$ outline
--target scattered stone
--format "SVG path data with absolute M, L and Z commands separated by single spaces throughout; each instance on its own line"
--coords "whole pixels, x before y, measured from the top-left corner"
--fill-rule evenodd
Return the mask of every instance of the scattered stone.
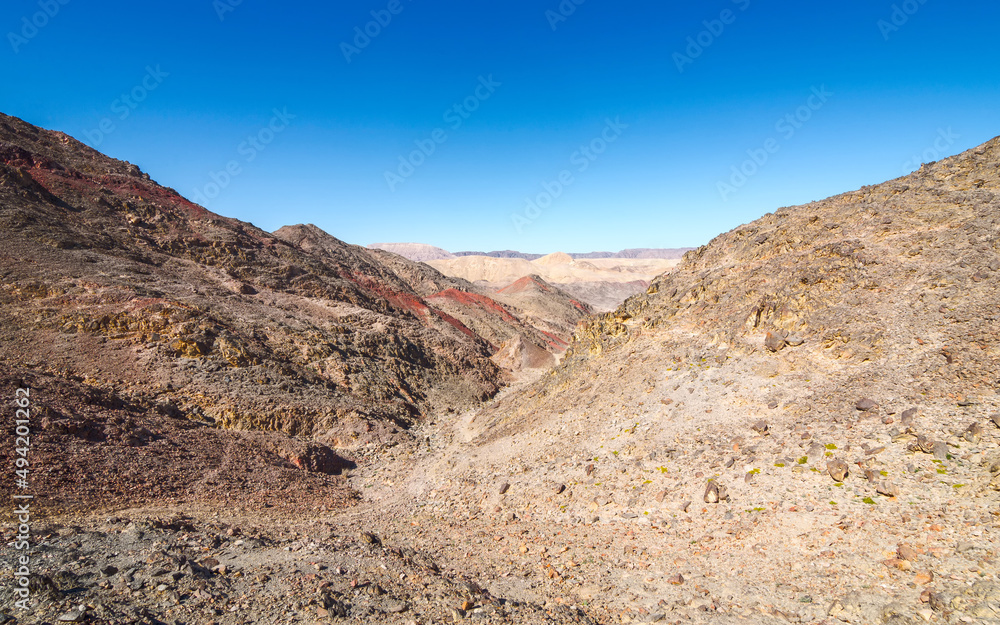
M 593 464 L 588 464 L 585 470 L 588 477 L 592 475 L 594 471 L 595 468 Z
M 762 435 L 767 433 L 769 429 L 767 422 L 763 420 L 759 420 L 753 424 L 752 424 L 751 428 L 755 431 Z
M 728 499 L 728 495 L 724 486 L 713 480 L 707 484 L 703 499 L 707 503 L 717 503 Z
M 564 484 L 559 484 L 555 486 L 554 490 L 555 494 L 562 494 L 566 489 L 566 485 Z
M 964 433 L 965 440 L 976 445 L 979 442 L 984 434 L 984 428 L 978 423 L 972 423 L 967 428 Z
M 887 481 L 879 481 L 876 486 L 876 492 L 881 495 L 894 498 L 899 496 L 899 490 L 898 486 L 891 482 Z
M 359 540 L 365 544 L 373 546 L 377 546 L 381 544 L 380 538 L 369 532 L 361 532 L 359 535 Z
M 656 496 L 656 500 L 658 503 L 662 503 L 668 494 L 668 490 L 663 490 L 659 492 L 658 492 Z
M 842 482 L 848 475 L 848 467 L 847 463 L 839 459 L 835 459 L 827 462 L 827 470 L 830 476 L 837 482 Z
M 922 434 L 917 436 L 916 443 L 917 448 L 925 453 L 933 453 L 935 443 L 933 440 Z
M 928 602 L 931 608 L 935 611 L 943 612 L 947 609 L 947 605 L 944 599 L 941 594 L 934 592 L 930 592 L 928 598 Z
M 991 421 L 998 427 L 1000 427 L 1000 413 L 996 413 L 990 417 Z
M 863 412 L 867 412 L 876 408 L 880 405 L 873 400 L 869 398 L 864 398 L 858 401 L 857 401 L 855 405 L 856 409 Z
M 511 485 L 507 482 L 505 482 L 500 486 L 499 490 L 499 494 L 502 495 L 506 493 L 509 489 Z
M 799 346 L 803 344 L 805 339 L 801 335 L 793 334 L 786 337 L 785 342 L 790 346 L 795 347 Z
M 675 585 L 682 585 L 685 581 L 682 575 L 678 573 L 668 578 L 668 583 Z
M 911 562 L 915 562 L 918 555 L 916 550 L 906 543 L 902 543 L 897 546 L 897 554 L 899 558 Z
M 934 580 L 934 574 L 930 571 L 922 571 L 917 573 L 914 579 L 914 582 L 919 585 L 924 585 L 928 584 Z
M 948 459 L 949 453 L 949 449 L 947 444 L 943 441 L 938 441 L 933 444 L 932 451 L 935 458 L 943 461 Z
M 58 617 L 58 622 L 65 622 L 72 623 L 83 622 L 85 619 L 85 612 L 78 609 L 74 609 Z
M 107 577 L 110 577 L 118 573 L 118 569 L 111 565 L 109 565 L 101 569 L 101 573 Z
M 884 560 L 883 563 L 887 568 L 895 568 L 902 571 L 908 571 L 912 569 L 911 563 L 906 560 L 897 558 L 889 558 L 891 559 Z
M 913 423 L 913 419 L 917 416 L 918 412 L 918 408 L 911 408 L 904 411 L 901 415 L 900 419 L 901 423 L 905 426 L 909 426 Z
M 786 342 L 787 333 L 781 330 L 776 330 L 774 331 L 768 331 L 766 334 L 764 343 L 766 348 L 772 352 L 780 351 L 785 346 Z

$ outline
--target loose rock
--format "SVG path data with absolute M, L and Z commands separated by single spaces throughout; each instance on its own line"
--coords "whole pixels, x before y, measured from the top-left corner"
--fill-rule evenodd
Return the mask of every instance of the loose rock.
M 877 408 L 879 404 L 873 400 L 869 398 L 864 398 L 858 401 L 857 401 L 855 405 L 856 409 L 863 412 L 867 412 Z
M 842 460 L 836 459 L 827 462 L 827 470 L 830 476 L 837 482 L 842 482 L 847 477 L 849 472 L 847 463 Z

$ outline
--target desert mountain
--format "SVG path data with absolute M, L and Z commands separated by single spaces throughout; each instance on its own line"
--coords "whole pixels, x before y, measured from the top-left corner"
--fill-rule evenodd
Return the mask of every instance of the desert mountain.
M 558 252 L 529 260 L 525 259 L 467 255 L 452 259 L 431 260 L 426 262 L 447 275 L 461 278 L 494 290 L 500 290 L 527 276 L 538 275 L 551 286 L 562 290 L 598 311 L 610 311 L 628 297 L 644 291 L 652 279 L 675 266 L 679 259 L 645 258 L 607 258 L 575 259 L 569 254 Z
M 368 249 L 368 253 L 387 274 L 380 278 L 380 285 L 392 285 L 394 280 L 401 283 L 393 288 L 406 288 L 438 312 L 453 318 L 487 341 L 494 355 L 526 352 L 532 355 L 524 359 L 500 355 L 493 359 L 505 369 L 514 370 L 543 368 L 554 363 L 568 345 L 568 340 L 581 320 L 594 312 L 584 304 L 566 305 L 572 298 L 562 291 L 550 286 L 537 297 L 514 299 L 498 296 L 490 290 L 461 279 L 447 277 L 426 264 L 409 260 L 400 255 L 382 249 Z M 280 229 L 275 234 L 321 255 L 335 254 L 347 245 L 313 226 L 296 226 Z
M 614 252 L 603 252 L 569 253 L 568 255 L 574 259 L 626 258 L 631 259 L 679 259 L 688 251 L 695 248 L 632 248 Z M 485 256 L 497 258 L 517 258 L 531 261 L 541 258 L 544 254 L 532 254 L 509 250 L 488 252 L 468 251 L 455 252 L 452 256 Z M 381 245 L 395 245 L 393 244 L 377 244 Z
M 548 527 L 519 549 L 524 554 L 561 553 L 550 589 L 577 584 L 576 599 L 600 602 L 610 619 L 626 622 L 816 622 L 836 623 L 999 622 L 1000 580 L 997 575 L 1000 445 L 1000 137 L 966 153 L 924 166 L 913 175 L 809 204 L 780 210 L 717 237 L 615 310 L 596 318 L 577 334 L 557 369 L 522 392 L 503 394 L 464 420 L 456 435 L 467 442 L 444 460 L 455 465 L 448 482 L 480 487 L 450 487 L 440 479 L 413 489 L 466 515 L 500 516 L 521 529 Z M 530 560 L 512 548 L 479 565 L 483 576 L 506 570 L 506 562 Z
M 42 130 L 5 115 L 0 120 L 0 201 L 3 340 L 0 355 L 9 366 L 24 364 L 24 355 L 49 373 L 167 405 L 188 417 L 239 429 L 269 429 L 318 437 L 337 446 L 352 446 L 387 435 L 430 411 L 465 406 L 493 395 L 503 384 L 504 372 L 489 359 L 514 335 L 544 348 L 552 341 L 503 306 L 487 298 L 466 302 L 455 284 L 434 292 L 448 305 L 435 306 L 370 250 L 343 243 L 312 226 L 286 227 L 273 235 L 248 224 L 216 215 L 152 181 L 134 166 L 104 156 L 61 133 Z M 442 308 L 463 315 L 473 318 L 492 305 L 497 309 L 484 338 Z M 397 257 L 396 269 L 409 261 Z
M 413 261 L 422 262 L 432 260 L 451 259 L 457 256 L 440 248 L 425 244 L 413 243 L 377 243 L 366 246 L 370 249 L 376 249 L 391 252 Z

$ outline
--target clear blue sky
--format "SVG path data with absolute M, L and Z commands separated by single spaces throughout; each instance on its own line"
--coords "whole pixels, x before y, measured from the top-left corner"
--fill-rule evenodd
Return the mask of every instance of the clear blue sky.
M 561 1 L 420 0 L 282 3 L 246 0 L 146 2 L 61 0 L 8 0 L 0 10 L 2 111 L 71 134 L 110 155 L 136 163 L 153 178 L 216 211 L 273 230 L 285 224 L 312 222 L 347 242 L 419 241 L 451 249 L 517 249 L 530 252 L 609 250 L 695 245 L 781 206 L 803 203 L 901 175 L 924 159 L 957 153 L 1000 134 L 1000 47 L 996 42 L 998 3 L 938 0 L 817 2 L 744 0 L 603 2 L 596 0 Z M 356 40 L 356 27 L 375 36 Z

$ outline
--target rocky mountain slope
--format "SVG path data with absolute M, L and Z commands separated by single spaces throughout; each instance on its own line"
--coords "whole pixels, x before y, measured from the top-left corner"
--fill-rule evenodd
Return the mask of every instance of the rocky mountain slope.
M 462 295 L 463 285 L 437 275 L 440 288 L 429 292 L 413 262 L 345 244 L 311 226 L 285 228 L 272 235 L 249 224 L 215 215 L 152 181 L 134 166 L 105 157 L 64 134 L 40 129 L 5 115 L 0 118 L 0 292 L 3 335 L 0 356 L 5 367 L 26 366 L 146 402 L 163 403 L 191 419 L 239 429 L 267 429 L 316 437 L 334 446 L 349 447 L 392 438 L 419 417 L 438 410 L 459 408 L 492 396 L 503 385 L 506 373 L 490 359 L 513 336 L 546 349 L 551 338 L 521 319 L 520 312 L 477 295 Z M 457 318 L 476 319 L 482 336 Z M 477 320 L 492 306 L 489 323 Z
M 10 410 L 16 388 L 31 389 L 29 468 L 22 492 L 31 492 L 32 609 L 17 612 L 17 622 L 90 621 L 122 623 L 208 622 L 227 614 L 232 622 L 257 622 L 255 610 L 270 605 L 277 619 L 308 608 L 312 617 L 348 612 L 388 621 L 448 616 L 454 608 L 486 615 L 497 622 L 522 622 L 543 613 L 559 622 L 589 622 L 582 613 L 506 601 L 486 594 L 407 546 L 348 540 L 363 551 L 302 586 L 299 556 L 274 559 L 274 552 L 299 551 L 312 543 L 290 544 L 288 533 L 257 533 L 228 547 L 269 545 L 235 566 L 234 551 L 219 550 L 218 525 L 204 521 L 220 510 L 244 520 L 272 514 L 271 527 L 316 528 L 294 524 L 356 507 L 361 497 L 346 473 L 381 458 L 380 449 L 419 444 L 409 430 L 429 416 L 445 415 L 494 395 L 507 380 L 513 352 L 548 356 L 565 348 L 525 320 L 524 312 L 465 289 L 471 286 L 394 255 L 348 245 L 312 226 L 288 226 L 273 234 L 205 210 L 151 180 L 135 166 L 106 157 L 62 133 L 44 130 L 8 116 L 0 116 L 0 392 Z M 135 523 L 110 521 L 81 532 L 90 514 L 119 511 Z M 16 454 L 13 428 L 5 428 L 0 461 L 13 467 Z M 8 584 L 0 593 L 0 622 L 8 622 L 16 597 Z M 409 575 L 413 580 L 375 603 L 350 595 L 359 587 L 379 597 Z M 170 509 L 168 520 L 140 521 L 156 507 Z M 19 528 L 4 524 L 5 543 L 13 543 Z M 206 542 L 191 550 L 197 526 Z M 482 336 L 444 309 L 468 318 Z M 66 525 L 36 525 L 44 519 L 61 519 Z M 291 582 L 267 585 L 268 574 Z M 301 600 L 285 606 L 289 591 Z M 113 536 L 128 524 L 129 535 Z
M 276 429 L 295 434 L 321 435 L 341 445 L 380 424 L 395 427 L 438 405 L 461 406 L 490 396 L 501 386 L 501 372 L 488 360 L 493 351 L 485 341 L 454 320 L 431 309 L 361 249 L 344 247 L 340 256 L 318 255 L 245 223 L 215 215 L 151 181 L 134 166 L 109 159 L 63 134 L 41 130 L 6 116 L 0 120 L 0 201 L 3 338 L 1 357 L 11 365 L 29 361 L 52 372 L 83 377 L 91 384 L 158 396 L 177 405 L 183 413 L 231 427 Z
M 486 288 L 498 291 L 527 276 L 538 275 L 550 285 L 568 293 L 576 299 L 599 311 L 606 311 L 614 308 L 628 297 L 643 291 L 648 287 L 650 280 L 675 266 L 678 259 L 610 258 L 579 260 L 568 254 L 556 252 L 530 261 L 523 258 L 505 258 L 470 255 L 452 259 L 432 260 L 426 262 L 446 275 L 464 279 Z
M 427 502 L 413 513 L 420 525 L 483 518 L 499 524 L 485 537 L 503 546 L 477 561 L 480 576 L 497 580 L 493 588 L 593 605 L 603 622 L 1000 623 L 1000 314 L 1000 138 L 978 148 L 923 168 L 910 176 L 817 202 L 781 210 L 718 237 L 614 311 L 598 317 L 577 333 L 563 362 L 537 383 L 465 415 L 426 471 L 403 479 L 414 498 Z

